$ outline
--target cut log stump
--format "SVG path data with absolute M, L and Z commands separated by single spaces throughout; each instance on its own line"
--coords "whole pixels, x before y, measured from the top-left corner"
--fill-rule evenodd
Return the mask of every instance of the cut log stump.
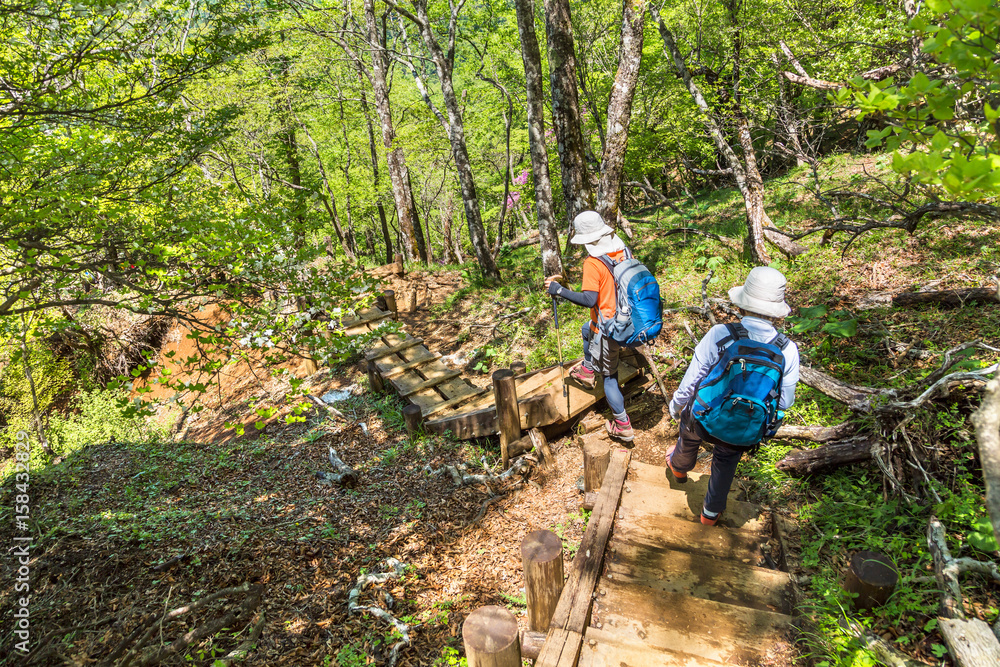
M 853 603 L 856 610 L 868 610 L 885 604 L 895 589 L 898 579 L 898 573 L 894 564 L 885 554 L 869 551 L 858 551 L 851 557 L 851 564 L 846 574 L 844 588 L 848 592 L 858 594 Z
M 609 442 L 605 438 L 587 437 L 584 441 L 583 453 L 584 459 L 584 489 L 585 493 L 599 490 L 603 482 L 610 460 L 611 454 Z
M 564 585 L 562 547 L 561 539 L 553 531 L 537 530 L 528 534 L 521 543 L 521 552 L 524 575 L 529 629 L 542 632 L 548 629 Z
M 504 608 L 492 605 L 479 608 L 467 617 L 462 626 L 463 640 L 469 667 L 521 667 L 521 658 L 519 632 L 517 621 L 511 612 Z
M 409 440 L 412 443 L 420 433 L 422 421 L 422 412 L 420 406 L 413 404 L 409 404 L 403 408 L 403 415 Z

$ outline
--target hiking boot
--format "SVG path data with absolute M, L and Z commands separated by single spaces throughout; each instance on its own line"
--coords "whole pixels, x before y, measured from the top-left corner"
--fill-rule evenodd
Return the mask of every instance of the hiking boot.
M 706 515 L 703 510 L 700 516 L 700 520 L 703 525 L 709 526 L 713 526 L 717 525 L 720 517 L 719 513 L 714 517 L 710 517 Z
M 686 483 L 688 480 L 688 475 L 684 472 L 679 472 L 675 470 L 670 462 L 670 454 L 668 454 L 666 458 L 667 470 L 667 475 L 668 479 L 672 476 L 677 483 Z
M 596 373 L 594 370 L 586 368 L 582 363 L 572 368 L 569 374 L 569 377 L 587 389 L 594 389 L 596 385 Z
M 630 420 L 626 419 L 624 422 L 614 419 L 607 421 L 605 427 L 608 433 L 614 438 L 627 442 L 631 442 L 634 438 L 634 431 L 631 426 Z

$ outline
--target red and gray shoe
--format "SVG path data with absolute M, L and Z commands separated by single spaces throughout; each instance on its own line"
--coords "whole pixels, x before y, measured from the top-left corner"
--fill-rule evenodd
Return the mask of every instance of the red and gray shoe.
M 680 472 L 674 469 L 670 461 L 671 452 L 666 455 L 667 475 L 668 479 L 672 476 L 677 483 L 685 483 L 689 480 L 686 472 Z
M 612 437 L 625 442 L 631 442 L 634 438 L 634 431 L 631 426 L 630 420 L 627 417 L 624 422 L 614 419 L 607 421 L 605 425 L 606 430 Z
M 706 516 L 704 509 L 700 516 L 700 520 L 703 525 L 710 526 L 714 526 L 718 524 L 720 517 L 719 513 L 713 517 Z
M 596 386 L 596 373 L 594 370 L 586 368 L 582 363 L 574 367 L 569 374 L 570 379 L 574 380 L 582 386 L 588 389 L 594 389 Z

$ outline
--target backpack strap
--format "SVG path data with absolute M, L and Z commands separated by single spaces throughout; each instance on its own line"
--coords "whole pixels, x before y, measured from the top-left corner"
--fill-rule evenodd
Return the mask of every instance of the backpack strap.
M 787 347 L 790 342 L 790 340 L 787 336 L 780 332 L 778 332 L 769 342 L 769 344 L 776 345 L 783 350 Z
M 627 246 L 623 249 L 624 256 L 622 260 L 612 260 L 608 254 L 605 254 L 597 257 L 608 269 L 613 274 L 614 266 L 627 259 L 634 259 L 633 254 Z
M 727 323 L 723 326 L 727 327 L 728 335 L 717 342 L 719 356 L 731 342 L 749 338 L 749 334 L 743 325 L 738 323 Z

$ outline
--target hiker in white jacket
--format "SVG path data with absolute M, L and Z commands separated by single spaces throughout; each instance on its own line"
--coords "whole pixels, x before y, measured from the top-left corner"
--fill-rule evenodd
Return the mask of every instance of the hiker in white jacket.
M 674 394 L 669 407 L 670 415 L 679 421 L 679 435 L 676 447 L 666 454 L 667 475 L 680 483 L 687 482 L 687 472 L 693 469 L 701 443 L 707 441 L 714 443 L 711 476 L 701 515 L 701 522 L 706 525 L 716 525 L 723 510 L 739 461 L 748 448 L 736 447 L 709 436 L 692 415 L 692 403 L 700 382 L 707 376 L 720 357 L 720 353 L 735 341 L 729 328 L 721 324 L 712 328 L 697 345 L 691 362 L 680 385 Z M 786 280 L 780 272 L 770 267 L 757 267 L 750 272 L 744 285 L 729 290 L 730 301 L 740 309 L 742 316 L 740 323 L 748 338 L 760 342 L 771 342 L 779 335 L 774 323 L 787 315 L 791 311 L 784 299 Z M 788 341 L 782 351 L 784 359 L 778 404 L 778 423 L 773 425 L 771 433 L 776 430 L 785 411 L 794 403 L 796 385 L 799 379 L 799 352 L 794 342 Z

